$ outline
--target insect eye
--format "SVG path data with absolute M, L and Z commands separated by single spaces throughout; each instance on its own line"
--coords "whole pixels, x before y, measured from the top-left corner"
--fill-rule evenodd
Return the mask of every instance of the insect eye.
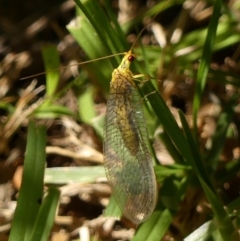
M 129 61 L 132 62 L 136 59 L 135 58 L 134 55 L 129 55 L 128 58 Z

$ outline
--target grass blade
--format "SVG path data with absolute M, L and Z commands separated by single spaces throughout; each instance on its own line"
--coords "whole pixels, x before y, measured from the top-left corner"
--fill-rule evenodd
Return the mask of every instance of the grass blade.
M 179 113 L 185 134 L 191 146 L 191 150 L 193 151 L 194 158 L 191 163 L 192 167 L 198 176 L 199 180 L 211 206 L 218 224 L 218 228 L 221 235 L 224 240 L 228 237 L 229 237 L 233 234 L 234 230 L 232 223 L 228 215 L 223 206 L 223 204 L 221 200 L 217 195 L 212 183 L 203 165 L 203 163 L 200 157 L 199 152 L 191 133 L 185 118 L 181 111 L 179 111 Z
M 48 240 L 51 229 L 53 225 L 56 211 L 58 204 L 58 200 L 60 195 L 60 191 L 59 190 L 54 188 L 50 188 L 48 194 L 44 199 L 40 209 L 36 220 L 34 229 L 31 241 L 43 241 Z
M 43 48 L 42 53 L 43 58 L 46 72 L 46 92 L 48 97 L 51 97 L 56 91 L 60 77 L 60 71 L 55 69 L 59 68 L 60 64 L 60 61 L 58 52 L 56 46 L 52 45 L 48 45 Z
M 222 7 L 222 0 L 216 0 L 214 6 L 213 14 L 212 14 L 209 25 L 206 40 L 203 49 L 200 65 L 198 70 L 196 86 L 193 103 L 193 119 L 195 131 L 196 134 L 197 132 L 197 114 L 200 106 L 200 102 L 203 91 L 205 87 L 207 75 L 209 70 L 211 56 L 215 39 L 221 7 Z
M 43 181 L 45 165 L 46 157 L 45 151 L 46 141 L 46 132 L 44 127 L 42 126 L 37 127 L 33 122 L 30 122 L 28 130 L 27 143 L 26 153 L 23 173 L 22 182 L 17 205 L 11 231 L 9 240 L 12 241 L 18 240 L 27 241 L 31 240 L 32 233 L 34 224 L 38 213 L 40 208 L 39 200 L 41 200 L 43 195 Z

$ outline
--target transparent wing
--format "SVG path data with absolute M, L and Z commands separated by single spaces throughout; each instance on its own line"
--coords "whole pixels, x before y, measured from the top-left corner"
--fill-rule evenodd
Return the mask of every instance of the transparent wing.
M 107 110 L 104 134 L 104 164 L 108 181 L 112 189 L 113 194 L 125 217 L 137 224 L 147 219 L 155 207 L 157 196 L 157 190 L 155 176 L 152 164 L 152 159 L 148 144 L 148 138 L 145 120 L 143 114 L 140 97 L 135 87 L 122 76 L 118 76 L 111 85 L 110 96 L 107 105 Z

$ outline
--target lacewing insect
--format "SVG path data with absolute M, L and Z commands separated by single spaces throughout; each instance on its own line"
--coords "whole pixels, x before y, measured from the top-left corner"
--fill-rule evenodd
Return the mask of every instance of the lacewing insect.
M 157 197 L 157 186 L 152 163 L 152 158 L 148 143 L 148 137 L 146 125 L 143 115 L 140 97 L 133 79 L 143 75 L 134 76 L 130 70 L 130 65 L 136 57 L 131 50 L 125 54 L 119 67 L 113 71 L 110 86 L 110 95 L 107 104 L 107 109 L 105 123 L 103 144 L 104 164 L 107 178 L 112 190 L 114 196 L 125 217 L 132 221 L 133 223 L 138 224 L 147 219 L 152 213 L 156 205 Z

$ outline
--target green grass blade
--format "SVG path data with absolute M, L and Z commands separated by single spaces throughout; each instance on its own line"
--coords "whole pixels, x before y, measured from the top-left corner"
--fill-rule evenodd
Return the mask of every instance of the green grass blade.
M 169 209 L 164 209 L 166 210 L 158 210 L 154 211 L 150 218 L 140 226 L 135 235 L 132 241 L 158 241 L 163 237 L 172 221 L 173 217 L 173 215 Z
M 216 220 L 217 220 L 219 231 L 221 234 L 223 239 L 231 236 L 234 230 L 232 223 L 228 215 L 223 206 L 223 204 L 221 200 L 217 195 L 212 183 L 203 165 L 197 146 L 194 141 L 193 137 L 191 133 L 185 118 L 181 111 L 179 111 L 180 118 L 182 123 L 185 134 L 193 152 L 194 157 L 195 157 L 190 164 L 191 164 L 198 177 L 204 191 L 212 207 L 212 209 L 215 215 Z
M 50 188 L 47 195 L 44 199 L 38 214 L 35 225 L 33 233 L 31 240 L 34 241 L 44 241 L 48 240 L 50 233 L 52 227 L 54 222 L 56 210 L 57 209 L 60 192 L 59 190 L 54 188 Z
M 105 38 L 96 34 L 96 30 L 93 27 L 89 20 L 83 15 L 80 15 L 75 21 L 77 22 L 74 25 L 70 23 L 67 27 L 69 31 L 74 38 L 84 51 L 90 60 L 93 60 L 100 57 L 106 56 L 112 53 L 110 49 L 103 47 L 108 37 Z M 90 76 L 92 80 L 100 85 L 104 92 L 108 92 L 109 88 L 109 84 L 111 77 L 111 72 L 117 65 L 115 58 L 111 58 L 102 60 L 84 65 L 80 67 L 86 69 Z M 85 6 L 82 6 L 82 2 L 80 6 L 84 9 L 84 12 L 88 12 Z M 101 7 L 100 9 L 94 11 L 102 11 Z M 104 29 L 104 26 L 100 27 Z M 101 20 L 98 21 L 101 22 Z
M 51 168 L 47 168 L 45 172 L 45 176 L 44 181 L 45 184 L 56 184 L 60 185 L 72 183 L 91 183 L 96 182 L 97 178 L 105 177 L 105 172 L 103 166 L 93 166 L 91 167 L 67 167 Z
M 27 241 L 31 240 L 31 237 L 35 221 L 40 208 L 40 203 L 38 202 L 42 199 L 43 193 L 43 181 L 45 165 L 46 157 L 45 151 L 46 141 L 46 132 L 44 127 L 42 126 L 37 127 L 33 122 L 30 122 L 28 130 L 27 143 L 26 154 L 24 164 L 23 175 L 21 187 L 19 194 L 15 215 L 13 220 L 12 225 L 9 241 L 17 241 L 15 240 Z
M 228 215 L 228 214 L 224 208 L 224 207 L 219 197 L 214 194 L 211 189 L 207 185 L 204 180 L 200 180 L 202 186 L 207 197 L 209 202 L 210 202 L 212 209 L 215 215 L 217 230 L 219 230 L 220 233 L 223 240 L 228 240 L 228 238 L 232 236 L 234 232 L 234 228 L 231 220 Z
M 152 94 L 147 97 L 154 111 L 160 122 L 163 126 L 164 129 L 167 133 L 178 150 L 187 162 L 191 162 L 191 159 L 193 159 L 193 157 L 189 147 L 183 134 L 176 122 L 176 121 L 166 104 L 162 98 L 157 92 L 156 94 Z M 149 82 L 145 84 L 141 90 L 146 95 L 150 93 L 152 93 L 157 90 L 153 87 L 152 83 Z
M 195 131 L 196 134 L 197 132 L 197 115 L 200 105 L 201 98 L 203 91 L 205 87 L 207 75 L 209 70 L 211 56 L 215 39 L 221 7 L 222 7 L 222 0 L 216 0 L 214 6 L 213 14 L 212 14 L 208 28 L 208 30 L 206 40 L 204 46 L 200 64 L 198 71 L 197 78 L 196 86 L 193 103 L 193 119 Z
M 122 211 L 121 210 L 116 202 L 116 201 L 112 194 L 109 200 L 109 202 L 104 212 L 104 216 L 107 217 L 113 217 L 117 219 L 120 219 L 122 215 Z
M 157 165 L 154 167 L 156 178 L 158 183 L 162 183 L 166 178 L 172 175 L 176 176 L 177 177 L 182 177 L 186 176 L 191 169 L 192 168 L 184 165 L 173 164 L 171 165 L 165 166 Z
M 196 143 L 193 137 L 187 122 L 183 113 L 179 110 L 179 114 L 180 118 L 187 141 L 188 145 L 189 144 L 191 152 L 192 152 L 192 156 L 195 158 L 191 159 L 190 164 L 200 179 L 203 179 L 212 190 L 214 193 L 215 191 L 215 190 L 207 172 L 203 164 L 203 160 L 202 160 L 200 152 Z
M 120 42 L 118 36 L 119 34 L 114 27 L 110 24 L 109 20 L 104 12 L 98 2 L 74 0 L 77 5 L 81 10 L 93 26 L 103 45 L 108 54 L 105 55 L 107 55 L 111 54 L 113 52 L 123 52 L 126 45 L 121 47 L 119 50 L 120 45 L 122 45 L 122 42 Z M 92 15 L 92 13 L 93 12 L 96 14 Z
M 92 89 L 89 85 L 83 94 L 79 96 L 78 100 L 79 112 L 81 119 L 84 123 L 90 124 L 92 123 L 92 119 L 97 116 L 96 115 L 95 108 L 93 98 L 93 87 Z
M 35 113 L 34 112 L 35 117 L 40 118 L 56 118 L 64 116 L 70 116 L 76 118 L 78 118 L 78 116 L 66 107 L 64 106 L 53 104 L 46 105 L 44 104 L 37 109 Z
M 12 114 L 14 111 L 15 110 L 14 106 L 10 104 L 5 102 L 6 101 L 0 101 L 0 109 L 7 111 L 7 112 Z
M 121 42 L 124 46 L 123 52 L 124 50 L 125 52 L 126 47 L 127 49 L 128 47 L 126 40 L 124 36 L 124 34 L 118 22 L 115 14 L 112 10 L 111 3 L 109 0 L 104 0 L 105 7 L 107 14 L 111 20 L 113 24 L 114 28 L 116 28 L 116 32 L 118 33 L 118 38 L 117 38 L 120 44 Z M 115 40 L 116 36 L 115 34 L 112 38 L 112 40 L 116 41 Z M 113 31 L 110 31 L 110 35 L 111 33 L 116 34 Z
M 60 68 L 60 62 L 59 55 L 57 49 L 55 45 L 48 45 L 43 48 L 42 53 L 46 73 L 46 93 L 48 97 L 52 97 L 55 93 L 59 82 L 60 76 L 60 71 L 55 69 Z
M 172 157 L 176 163 L 183 164 L 184 162 L 184 161 L 181 155 L 174 144 L 173 143 L 171 139 L 171 137 L 170 139 L 166 132 L 162 132 L 164 133 L 160 133 L 158 136 L 160 139 L 162 143 L 164 143 L 165 146 L 167 150 Z

